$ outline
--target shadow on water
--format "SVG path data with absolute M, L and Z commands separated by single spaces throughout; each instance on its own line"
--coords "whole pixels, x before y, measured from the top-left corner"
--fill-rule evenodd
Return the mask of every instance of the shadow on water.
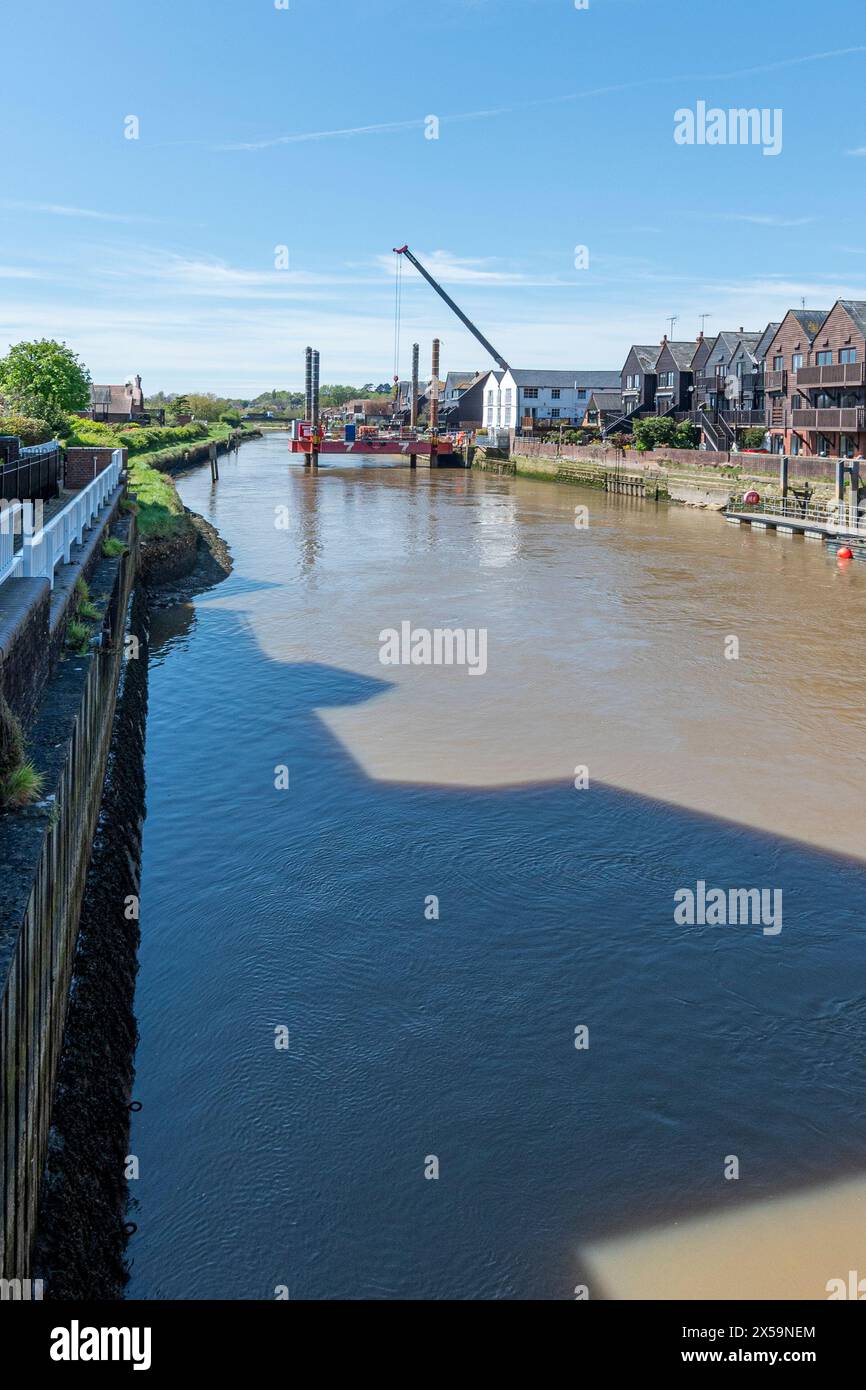
M 133 1137 L 143 1167 L 131 1296 L 270 1298 L 280 1282 L 296 1297 L 567 1297 L 580 1278 L 583 1243 L 859 1170 L 866 1136 L 860 1096 L 866 1006 L 863 866 L 798 844 L 603 786 L 540 785 L 506 790 L 454 790 L 371 781 L 316 712 L 377 699 L 389 684 L 323 664 L 270 661 L 237 614 L 210 608 L 182 636 L 191 653 L 173 663 L 170 711 L 152 691 L 143 893 L 137 1094 L 144 1103 Z M 759 926 L 677 926 L 673 893 L 701 880 L 712 886 L 780 888 L 784 896 L 782 933 L 765 937 Z M 722 1181 L 725 1155 L 741 1160 L 740 1182 Z M 274 1028 L 290 1028 L 289 1052 L 274 1049 Z M 439 1181 L 423 1178 L 427 1156 L 439 1157 Z M 573 1045 L 577 1026 L 589 1027 L 589 1050 Z M 275 770 L 289 769 L 289 790 L 275 789 Z M 439 898 L 438 920 L 424 917 L 430 894 Z

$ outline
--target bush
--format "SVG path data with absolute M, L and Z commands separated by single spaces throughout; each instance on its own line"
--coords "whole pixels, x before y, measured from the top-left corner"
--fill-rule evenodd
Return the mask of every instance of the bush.
M 14 435 L 20 438 L 22 445 L 28 446 L 48 442 L 56 437 L 49 424 L 45 420 L 17 414 L 11 414 L 0 419 L 0 434 Z
M 91 627 L 85 622 L 75 619 L 68 622 L 65 635 L 67 646 L 77 654 L 84 655 L 87 651 L 91 634 Z
M 235 410 L 231 410 L 222 412 L 219 417 L 220 421 L 236 428 L 241 424 L 241 416 L 239 412 Z
M 36 800 L 41 793 L 44 781 L 44 774 L 37 772 L 31 761 L 25 761 L 5 775 L 0 781 L 0 803 L 4 808 L 25 806 Z
M 95 421 L 75 416 L 68 416 L 69 432 L 66 439 L 67 446 L 119 447 L 118 437 L 114 428 L 101 421 Z
M 741 447 L 745 449 L 763 449 L 766 432 L 763 427 L 751 427 L 744 430 L 741 437 Z
M 117 432 L 117 438 L 120 444 L 128 448 L 130 455 L 154 451 L 173 446 L 194 442 L 207 437 L 207 426 L 196 423 L 182 426 L 154 426 L 129 429 L 125 426 Z
M 36 799 L 40 793 L 44 779 L 24 757 L 24 742 L 20 723 L 0 692 L 0 809 L 24 805 Z
M 699 432 L 697 427 L 686 421 L 678 424 L 672 416 L 648 416 L 635 420 L 633 426 L 636 448 L 640 451 L 652 450 L 658 446 L 683 449 L 696 449 L 699 441 Z

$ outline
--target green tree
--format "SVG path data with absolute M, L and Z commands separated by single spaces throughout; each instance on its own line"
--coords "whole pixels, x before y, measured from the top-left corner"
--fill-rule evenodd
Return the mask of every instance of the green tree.
M 751 450 L 758 450 L 763 448 L 766 432 L 763 427 L 746 428 L 742 433 L 741 440 L 741 445 L 744 449 Z
M 64 420 L 67 413 L 86 409 L 90 403 L 90 373 L 74 352 L 64 343 L 46 339 L 17 343 L 0 362 L 0 392 L 5 400 L 14 410 L 26 415 L 44 419 L 54 426 Z
M 193 414 L 195 418 L 210 422 L 218 420 L 222 412 L 230 407 L 231 402 L 225 398 L 218 397 L 210 393 L 190 393 L 185 398 L 187 402 L 187 411 Z
M 688 421 L 677 422 L 672 416 L 650 416 L 636 419 L 633 424 L 636 450 L 645 451 L 661 447 L 684 449 L 696 449 L 700 441 L 700 432 L 697 426 Z

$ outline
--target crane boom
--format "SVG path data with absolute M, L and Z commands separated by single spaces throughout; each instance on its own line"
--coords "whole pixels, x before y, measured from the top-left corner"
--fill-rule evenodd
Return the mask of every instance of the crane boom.
M 503 371 L 508 371 L 508 363 L 495 349 L 474 324 L 426 269 L 411 251 L 407 244 L 399 248 L 393 248 L 395 253 L 405 256 L 428 282 L 496 362 Z

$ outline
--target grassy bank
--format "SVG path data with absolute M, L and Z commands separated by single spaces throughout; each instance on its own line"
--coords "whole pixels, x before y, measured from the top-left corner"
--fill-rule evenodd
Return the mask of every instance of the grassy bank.
M 254 429 L 238 429 L 223 421 L 174 427 L 148 427 L 128 429 L 107 426 L 98 422 L 77 421 L 73 435 L 66 443 L 107 447 L 125 447 L 128 451 L 129 485 L 136 498 L 139 531 L 143 541 L 170 540 L 186 535 L 191 526 L 173 480 L 165 469 L 184 463 L 192 450 L 213 443 L 225 445 L 233 436 L 254 435 Z
M 195 438 L 180 441 L 152 440 L 152 448 L 129 456 L 129 487 L 137 497 L 139 528 L 143 540 L 170 539 L 184 533 L 189 528 L 190 523 L 171 476 L 164 470 L 183 464 L 192 448 L 213 442 L 226 444 L 233 434 L 244 433 L 223 422 L 217 422 L 202 430 Z M 159 432 L 164 435 L 174 434 L 173 429 Z

